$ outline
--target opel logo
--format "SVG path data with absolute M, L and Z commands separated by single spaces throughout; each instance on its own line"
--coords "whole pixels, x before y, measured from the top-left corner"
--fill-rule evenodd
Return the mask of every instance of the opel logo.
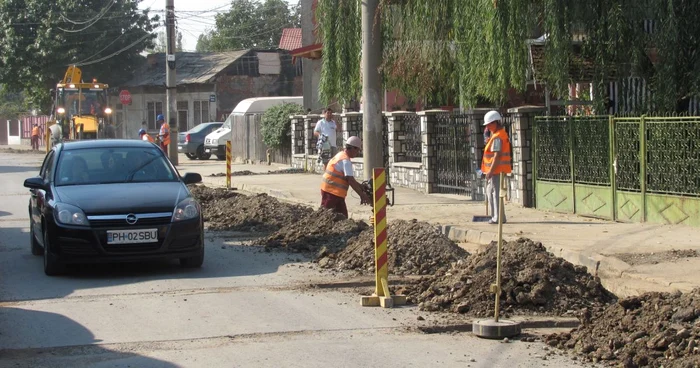
M 132 214 L 128 214 L 126 217 L 126 222 L 131 225 L 133 225 L 138 221 L 138 217 L 136 215 Z

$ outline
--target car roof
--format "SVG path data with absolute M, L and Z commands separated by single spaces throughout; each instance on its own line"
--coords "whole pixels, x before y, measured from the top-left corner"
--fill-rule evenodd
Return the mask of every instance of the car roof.
M 66 151 L 73 150 L 91 148 L 122 148 L 131 147 L 136 148 L 140 147 L 147 148 L 151 148 L 155 146 L 147 141 L 131 139 L 103 139 L 99 140 L 91 140 L 64 142 L 61 149 Z

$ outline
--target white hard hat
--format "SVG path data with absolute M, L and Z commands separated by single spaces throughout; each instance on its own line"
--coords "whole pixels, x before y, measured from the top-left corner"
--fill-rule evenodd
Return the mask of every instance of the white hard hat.
M 362 149 L 362 143 L 361 139 L 356 136 L 353 136 L 349 137 L 346 143 L 347 145 L 354 146 L 354 147 Z
M 499 121 L 503 119 L 501 116 L 497 111 L 493 110 L 485 114 L 484 118 L 484 122 L 483 126 L 485 126 L 495 121 Z

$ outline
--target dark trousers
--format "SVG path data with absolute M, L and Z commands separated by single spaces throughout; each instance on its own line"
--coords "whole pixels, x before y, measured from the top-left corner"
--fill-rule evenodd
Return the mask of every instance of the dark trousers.
M 321 190 L 321 207 L 326 208 L 332 210 L 337 213 L 341 214 L 348 218 L 348 213 L 345 201 L 346 199 Z
M 40 143 L 39 138 L 41 137 L 37 136 L 32 136 L 31 139 L 31 143 L 32 149 L 38 150 L 39 148 Z

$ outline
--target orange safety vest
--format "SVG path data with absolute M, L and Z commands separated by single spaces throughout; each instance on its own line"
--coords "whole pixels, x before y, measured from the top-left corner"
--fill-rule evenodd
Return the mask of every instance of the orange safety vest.
M 142 136 L 142 140 L 151 142 L 152 144 L 155 141 L 154 138 L 153 138 L 147 133 L 146 133 Z
M 330 193 L 344 199 L 347 195 L 349 184 L 345 178 L 345 174 L 335 169 L 335 164 L 343 160 L 349 160 L 349 157 L 345 151 L 341 151 L 328 162 L 323 177 L 321 185 L 321 190 L 325 192 Z
M 161 140 L 161 144 L 165 145 L 169 145 L 170 141 L 170 128 L 168 123 L 166 122 L 165 122 L 161 125 L 160 130 L 160 134 L 158 135 L 162 136 Z
M 32 130 L 31 135 L 34 136 L 39 136 L 40 134 L 40 129 L 37 125 L 36 127 L 33 127 Z
M 505 174 L 511 173 L 511 164 L 512 160 L 511 155 L 511 148 L 507 133 L 503 127 L 492 135 L 485 147 L 482 161 L 481 170 L 484 173 L 490 173 L 493 175 L 504 173 Z M 502 143 L 501 150 L 499 153 L 499 162 L 494 162 L 495 153 L 491 149 L 495 138 L 500 139 Z

